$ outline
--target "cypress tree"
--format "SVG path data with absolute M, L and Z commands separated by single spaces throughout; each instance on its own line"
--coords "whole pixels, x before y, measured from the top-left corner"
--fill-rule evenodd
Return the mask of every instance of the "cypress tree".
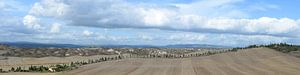
M 13 66 L 10 71 L 14 72 L 15 70 L 15 68 Z

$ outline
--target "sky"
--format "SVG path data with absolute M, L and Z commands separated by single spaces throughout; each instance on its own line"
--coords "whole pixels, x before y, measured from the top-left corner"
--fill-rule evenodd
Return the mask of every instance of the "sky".
M 245 46 L 253 44 L 266 44 L 283 42 L 293 44 L 300 44 L 300 14 L 299 6 L 300 0 L 215 0 L 0 0 L 0 42 L 28 42 L 47 43 L 66 44 L 89 45 L 160 45 L 183 44 L 205 44 L 231 46 Z

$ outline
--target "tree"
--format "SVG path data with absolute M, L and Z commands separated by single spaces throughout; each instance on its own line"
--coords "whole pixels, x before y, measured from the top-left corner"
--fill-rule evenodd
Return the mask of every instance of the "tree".
M 21 70 L 21 67 L 17 67 L 15 71 L 17 72 L 21 72 L 22 68 Z
M 70 66 L 73 67 L 77 68 L 76 64 L 73 62 L 71 62 Z
M 0 72 L 3 73 L 4 72 L 3 69 L 0 69 Z
M 13 66 L 10 71 L 14 72 L 15 70 L 15 68 Z
M 236 48 L 232 48 L 234 49 L 231 49 L 231 51 L 235 52 L 239 49 Z
M 40 66 L 40 72 L 47 72 L 48 70 L 48 68 L 43 66 Z

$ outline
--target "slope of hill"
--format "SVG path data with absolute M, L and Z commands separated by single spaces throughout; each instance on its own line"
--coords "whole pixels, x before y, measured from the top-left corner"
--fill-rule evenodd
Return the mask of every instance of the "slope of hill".
M 285 43 L 282 43 L 278 44 L 272 44 L 265 46 L 273 49 L 274 49 L 280 52 L 286 53 L 300 58 L 300 46 L 298 45 L 290 45 Z
M 295 56 L 300 58 L 300 45 L 293 45 L 285 43 L 275 43 L 277 44 L 262 45 L 251 45 L 245 48 L 254 48 L 263 47 L 267 47 L 283 53 L 289 54 L 290 55 Z
M 62 73 L 58 73 L 58 75 L 300 75 L 300 59 L 268 48 L 254 48 L 250 49 L 240 50 L 236 52 L 224 53 L 210 56 L 190 58 L 178 59 L 163 59 L 159 58 L 149 59 L 134 58 L 130 59 L 126 59 L 118 61 L 105 62 L 83 66 L 81 68 L 71 71 Z

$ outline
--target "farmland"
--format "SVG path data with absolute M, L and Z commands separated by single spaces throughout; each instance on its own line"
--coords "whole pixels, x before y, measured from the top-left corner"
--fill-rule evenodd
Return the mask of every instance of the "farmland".
M 280 75 L 298 75 L 300 70 L 300 63 L 299 58 L 293 57 L 283 53 L 277 52 L 271 49 L 265 48 L 255 48 L 253 49 L 249 49 L 243 50 L 236 52 L 225 53 L 213 55 L 211 56 L 197 57 L 178 59 L 170 59 L 158 58 L 144 59 L 138 58 L 119 60 L 121 61 L 115 61 L 95 64 L 83 66 L 79 69 L 67 72 L 59 73 L 57 74 L 66 75 L 275 75 L 273 74 Z
M 117 60 L 113 58 L 170 58 L 186 58 L 191 57 L 208 55 L 217 52 L 225 52 L 230 50 L 231 49 L 211 48 L 212 49 L 206 48 L 18 48 L 6 46 L 3 45 L 0 49 L 0 55 L 1 53 L 0 60 L 0 65 L 2 70 L 0 71 L 9 72 L 27 72 L 31 71 L 38 72 L 48 72 L 50 71 L 36 70 L 27 70 L 31 67 L 40 67 L 42 66 L 49 67 L 45 69 L 47 70 L 51 67 L 55 67 L 57 65 L 69 65 L 73 63 L 77 62 L 76 65 L 82 65 L 111 60 Z M 77 66 L 73 66 L 75 67 L 69 67 L 69 69 L 68 70 L 75 68 L 77 68 Z M 17 71 L 16 71 L 12 68 L 21 68 Z
M 27 75 L 35 74 L 42 75 L 40 74 L 49 75 L 275 75 L 273 74 L 280 75 L 298 75 L 300 71 L 300 62 L 299 58 L 289 55 L 269 48 L 261 47 L 259 48 L 242 49 L 236 52 L 230 52 L 222 53 L 206 56 L 195 57 L 181 58 L 171 58 L 173 59 L 167 58 L 128 58 L 119 60 L 102 62 L 98 63 L 80 66 L 79 68 L 74 70 L 61 72 L 51 73 L 21 73 L 17 72 L 9 73 L 2 73 L 5 75 L 17 75 L 21 74 L 24 75 L 29 74 Z M 77 58 L 82 56 L 72 56 L 65 58 L 70 58 L 75 57 Z M 60 57 L 56 57 L 58 58 L 65 59 Z M 37 59 L 41 59 L 43 58 L 35 58 Z M 46 60 L 48 57 L 43 59 Z M 85 57 L 88 58 L 90 57 Z
M 0 63 L 1 69 L 9 73 L 0 73 L 2 75 L 36 75 L 34 74 L 41 75 L 272 75 L 276 74 L 283 75 L 298 75 L 300 71 L 300 58 L 298 58 L 297 54 L 291 54 L 288 52 L 298 51 L 298 46 L 289 45 L 285 44 L 272 44 L 270 45 L 255 45 L 243 48 L 224 49 L 220 48 L 212 48 L 208 49 L 200 48 L 44 48 L 38 49 L 34 48 L 32 49 L 28 48 L 28 49 L 13 48 L 4 46 L 0 47 L 1 49 L 1 58 Z M 31 69 L 33 64 L 37 66 L 41 65 L 48 67 L 52 65 L 65 64 L 73 63 L 75 62 L 79 62 L 74 64 L 81 66 L 70 67 L 66 66 L 65 65 L 66 69 L 60 69 L 63 70 L 58 72 L 46 71 L 51 68 L 46 68 L 45 71 L 26 70 L 26 68 L 31 67 Z M 19 71 L 9 71 L 13 67 L 19 67 L 23 70 Z M 113 58 L 117 56 L 119 58 Z

